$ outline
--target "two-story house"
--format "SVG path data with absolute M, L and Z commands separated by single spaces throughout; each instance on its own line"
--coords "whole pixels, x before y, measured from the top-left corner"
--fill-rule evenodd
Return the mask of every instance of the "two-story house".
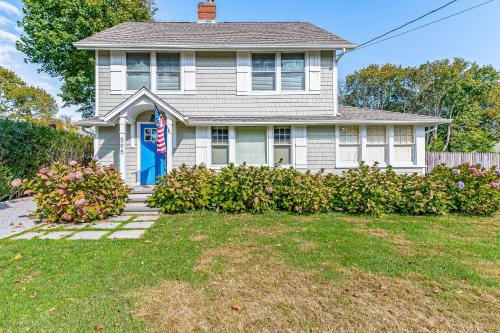
M 128 184 L 154 184 L 156 177 L 182 164 L 203 164 L 216 169 L 228 164 L 271 165 L 277 162 L 303 170 L 338 172 L 357 166 L 361 160 L 372 165 L 376 160 L 382 168 L 390 164 L 399 172 L 425 172 L 425 129 L 448 120 L 426 116 L 338 106 L 337 55 L 355 47 L 353 43 L 309 23 L 288 22 L 278 23 L 216 23 L 215 2 L 209 1 L 198 5 L 198 23 L 156 23 L 126 22 L 75 43 L 78 49 L 95 50 L 96 64 L 96 116 L 77 122 L 81 127 L 95 127 L 95 154 L 105 164 L 115 163 Z M 157 130 L 152 119 L 155 106 L 162 111 L 167 120 L 166 133 L 167 154 L 156 154 Z

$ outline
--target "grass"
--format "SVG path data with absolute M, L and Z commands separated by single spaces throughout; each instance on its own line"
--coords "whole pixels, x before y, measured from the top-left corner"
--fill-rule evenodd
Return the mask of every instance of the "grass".
M 231 215 L 203 212 L 162 217 L 142 240 L 57 241 L 45 240 L 0 240 L 0 332 L 42 331 L 47 332 L 80 331 L 131 332 L 145 331 L 364 331 L 496 331 L 500 323 L 498 311 L 500 296 L 499 236 L 500 218 L 454 217 L 419 217 L 389 216 L 378 218 L 331 215 L 296 216 L 283 213 L 256 215 Z

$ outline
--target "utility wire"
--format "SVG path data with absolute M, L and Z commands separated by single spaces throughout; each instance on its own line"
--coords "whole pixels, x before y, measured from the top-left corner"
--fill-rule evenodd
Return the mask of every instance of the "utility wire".
M 357 48 L 363 47 L 363 46 L 388 35 L 421 19 L 434 13 L 458 1 L 459 0 L 454 0 L 447 3 L 442 6 L 424 14 L 419 17 L 408 22 L 383 34 L 369 40 L 357 46 Z
M 489 0 L 474 6 L 455 13 L 434 21 L 428 23 L 406 31 L 400 33 L 369 44 L 363 43 L 366 44 L 362 46 L 346 52 L 351 52 L 360 50 L 364 48 L 372 46 L 383 42 L 392 39 L 423 28 L 442 21 L 461 14 L 477 8 L 485 5 L 494 1 L 496 0 Z

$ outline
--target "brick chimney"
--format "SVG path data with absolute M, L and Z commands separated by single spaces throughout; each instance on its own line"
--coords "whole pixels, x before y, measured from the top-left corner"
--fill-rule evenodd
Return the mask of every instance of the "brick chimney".
M 198 5 L 198 23 L 216 23 L 216 9 L 215 0 L 208 0 L 205 2 L 200 2 Z

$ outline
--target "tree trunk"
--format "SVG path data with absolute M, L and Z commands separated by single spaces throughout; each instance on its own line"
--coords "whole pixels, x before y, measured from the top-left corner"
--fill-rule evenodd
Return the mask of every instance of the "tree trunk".
M 452 124 L 450 122 L 447 127 L 447 133 L 446 142 L 444 147 L 444 151 L 448 151 L 451 135 L 451 133 L 452 127 L 451 129 Z

